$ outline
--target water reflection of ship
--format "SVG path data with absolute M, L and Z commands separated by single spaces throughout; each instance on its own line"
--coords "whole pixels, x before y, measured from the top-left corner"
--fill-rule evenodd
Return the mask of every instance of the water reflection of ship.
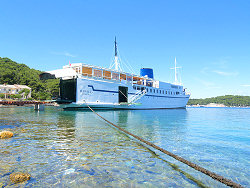
M 57 134 L 61 140 L 62 141 L 69 142 L 74 140 L 75 136 L 75 125 L 76 113 L 74 112 L 70 112 L 64 113 L 66 112 L 62 111 L 58 113 L 57 120 Z
M 187 113 L 186 109 L 174 109 L 168 110 L 149 110 L 125 111 L 127 110 L 121 111 L 114 111 L 114 117 L 119 117 L 115 120 L 114 118 L 115 123 L 136 135 L 141 136 L 150 141 L 157 141 L 158 144 L 165 141 L 167 135 L 169 140 L 174 140 L 178 141 L 185 138 L 186 131 Z
M 147 139 L 153 141 L 161 142 L 167 135 L 170 140 L 175 140 L 183 139 L 185 136 L 186 129 L 187 113 L 186 109 L 173 109 L 169 110 L 165 109 L 166 110 L 143 110 L 129 111 L 125 110 L 117 111 L 108 111 L 98 112 L 100 113 L 109 120 L 113 122 L 123 128 L 139 136 L 142 136 Z M 101 125 L 94 122 L 96 121 L 90 120 L 90 116 L 96 116 L 90 112 L 70 111 L 72 112 L 67 111 L 67 113 L 63 111 L 58 114 L 58 122 L 57 120 L 58 129 L 57 131 L 60 138 L 70 140 L 75 139 L 76 133 L 75 134 L 76 129 L 81 132 L 81 134 L 87 135 L 89 133 L 85 132 L 90 128 L 89 123 L 96 128 Z

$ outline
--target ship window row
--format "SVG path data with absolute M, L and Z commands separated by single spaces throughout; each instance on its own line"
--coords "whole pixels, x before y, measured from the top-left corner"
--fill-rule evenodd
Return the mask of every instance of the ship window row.
M 146 89 L 145 87 L 135 86 L 134 84 L 133 89 L 137 90 L 141 90 L 142 91 Z M 147 90 L 148 92 L 148 87 Z
M 80 72 L 80 69 L 74 68 L 74 70 L 78 73 L 82 73 L 83 76 L 90 77 L 101 78 L 111 80 L 125 80 L 130 82 L 134 81 L 138 82 L 139 85 L 141 81 L 142 83 L 142 78 L 135 76 L 125 74 L 116 72 L 109 71 L 107 70 L 91 68 L 92 67 L 87 67 L 83 66 L 82 68 L 82 72 Z
M 99 79 L 103 79 L 117 81 L 126 81 L 133 84 L 140 85 L 144 85 L 149 87 L 153 87 L 153 81 L 137 76 L 129 74 L 116 72 L 105 70 L 98 68 L 94 68 L 90 67 L 82 66 L 80 70 L 80 67 L 76 67 L 72 68 L 77 72 L 75 73 L 81 74 L 85 77 Z
M 137 86 L 136 87 L 134 84 L 133 89 L 137 90 L 141 90 L 142 91 L 146 89 L 147 93 L 154 93 L 158 94 L 156 93 L 160 94 L 173 95 L 178 95 L 181 93 L 177 91 L 178 92 L 173 91 L 169 91 L 160 89 L 156 89 L 148 88 Z

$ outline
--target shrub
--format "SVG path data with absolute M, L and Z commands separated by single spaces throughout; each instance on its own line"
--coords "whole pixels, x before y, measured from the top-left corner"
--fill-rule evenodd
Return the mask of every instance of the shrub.
M 0 98 L 3 98 L 1 99 L 5 98 L 5 94 L 0 93 Z

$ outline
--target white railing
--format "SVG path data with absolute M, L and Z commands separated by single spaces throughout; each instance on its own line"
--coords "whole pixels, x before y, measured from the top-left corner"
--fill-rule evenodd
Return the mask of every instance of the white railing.
M 145 90 L 141 91 L 139 91 L 134 95 L 130 98 L 129 97 L 128 103 L 134 103 L 146 94 L 148 92 Z
M 117 83 L 122 82 L 126 84 L 132 84 L 132 82 L 127 80 L 117 79 L 113 79 L 110 77 L 102 77 L 92 76 L 94 75 L 84 73 L 84 74 L 81 75 L 82 77 L 90 79 L 99 80 L 103 80 L 112 82 Z

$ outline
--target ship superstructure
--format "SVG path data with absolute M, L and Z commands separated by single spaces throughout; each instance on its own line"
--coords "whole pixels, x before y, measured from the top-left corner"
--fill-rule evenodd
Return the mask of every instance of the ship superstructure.
M 65 108 L 86 108 L 88 104 L 92 108 L 111 109 L 150 109 L 173 108 L 185 108 L 190 96 L 180 84 L 173 84 L 159 81 L 154 79 L 153 69 L 149 68 L 142 68 L 140 71 L 140 75 L 137 75 L 121 71 L 117 56 L 117 45 L 115 39 L 115 56 L 114 63 L 115 69 L 110 69 L 81 63 L 66 65 L 62 69 L 48 72 L 55 75 L 55 77 L 60 78 L 60 99 L 57 101 Z

